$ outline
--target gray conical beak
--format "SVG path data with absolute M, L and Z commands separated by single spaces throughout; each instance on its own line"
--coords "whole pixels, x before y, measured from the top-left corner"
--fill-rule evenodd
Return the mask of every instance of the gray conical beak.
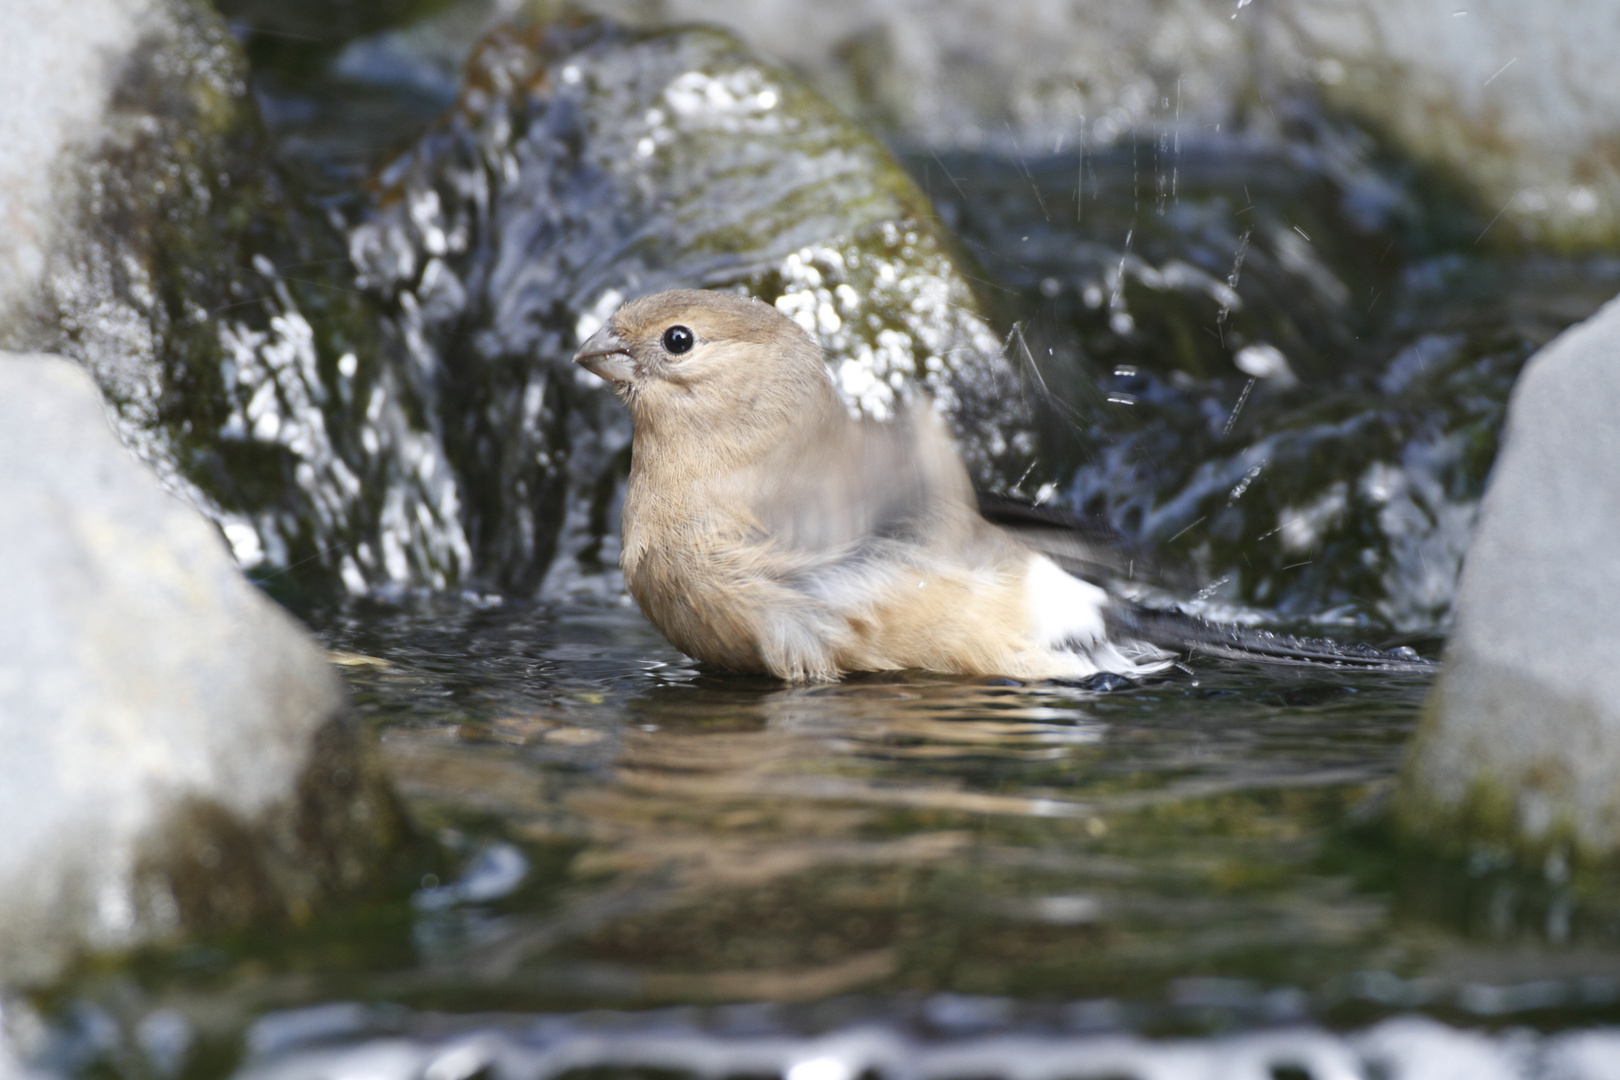
M 574 362 L 601 378 L 611 382 L 630 382 L 635 374 L 633 361 L 626 345 L 613 331 L 610 325 L 605 325 L 584 342 L 573 357 Z

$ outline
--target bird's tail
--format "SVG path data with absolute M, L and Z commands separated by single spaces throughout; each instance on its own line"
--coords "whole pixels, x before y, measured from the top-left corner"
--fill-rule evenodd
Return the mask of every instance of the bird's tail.
M 1382 651 L 1363 644 L 1345 645 L 1325 639 L 1293 636 L 1246 627 L 1214 623 L 1180 611 L 1147 608 L 1124 601 L 1115 601 L 1103 613 L 1110 638 L 1133 639 L 1187 655 L 1201 653 L 1217 657 L 1271 663 L 1420 672 L 1433 671 L 1436 665 L 1408 647 Z

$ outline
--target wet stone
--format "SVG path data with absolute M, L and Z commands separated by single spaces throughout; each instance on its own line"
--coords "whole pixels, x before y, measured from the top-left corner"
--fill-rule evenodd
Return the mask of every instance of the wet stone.
M 161 489 L 153 474 L 118 445 L 99 394 L 82 370 L 58 358 L 0 353 L 0 557 L 7 569 L 0 586 L 0 808 L 0 978 L 12 986 L 53 981 L 86 950 L 126 950 L 187 933 L 302 923 L 324 905 L 369 894 L 400 840 L 400 823 L 367 740 L 350 715 L 334 672 L 307 633 L 239 573 L 214 525 Z
M 1614 420 L 1620 401 L 1615 354 L 1620 348 L 1620 307 L 1613 302 L 1533 357 L 1512 394 L 1504 444 L 1481 508 L 1480 522 L 1460 581 L 1455 629 L 1447 644 L 1446 662 L 1410 751 L 1403 778 L 1402 813 L 1407 826 L 1446 844 L 1521 854 L 1551 875 L 1572 857 L 1608 860 L 1620 849 L 1620 682 L 1610 655 L 1620 613 L 1620 582 L 1614 548 L 1620 533 L 1620 501 L 1614 494 L 1620 451 Z
M 221 525 L 240 564 L 288 592 L 450 584 L 467 569 L 455 484 L 432 432 L 426 393 L 375 330 L 375 315 L 353 288 L 338 235 L 278 174 L 247 91 L 238 49 L 211 8 L 192 0 L 153 0 L 124 9 L 125 36 L 113 42 L 39 42 L 55 49 L 99 49 L 96 68 L 117 72 L 103 99 L 39 102 L 31 92 L 0 102 L 11 123 L 72 107 L 91 116 L 41 169 L 60 179 L 43 214 L 56 224 L 38 254 L 40 271 L 0 322 L 0 346 L 49 351 L 71 358 L 90 371 L 115 409 L 120 438 L 157 472 L 165 486 Z M 50 84 L 59 97 L 93 93 L 77 82 Z M 52 25 L 24 20 L 15 33 L 49 35 Z M 100 4 L 83 0 L 80 19 L 101 21 Z M 29 236 L 0 238 L 0 249 L 26 247 Z
M 457 106 L 439 126 L 381 173 L 375 208 L 349 235 L 362 286 L 387 304 L 396 333 L 441 400 L 445 448 L 463 484 L 468 531 L 478 570 L 505 590 L 532 590 L 560 542 L 566 556 L 553 573 L 552 592 L 589 585 L 577 572 L 614 564 L 612 517 L 627 459 L 629 420 L 605 388 L 568 363 L 572 350 L 626 300 L 675 286 L 729 288 L 771 301 L 823 341 L 834 377 L 853 410 L 889 416 L 907 387 L 922 387 L 953 423 L 981 480 L 1017 478 L 1033 446 L 1021 386 L 918 190 L 884 150 L 786 73 L 770 68 L 721 32 L 695 29 L 642 36 L 590 24 L 494 33 L 476 52 Z
M 1072 154 L 919 154 L 908 161 L 941 213 L 997 284 L 995 317 L 1017 327 L 1012 344 L 1041 373 L 1037 461 L 1023 487 L 1102 521 L 1155 556 L 1162 579 L 1138 572 L 1137 589 L 1192 604 L 1214 617 L 1359 627 L 1356 633 L 1433 633 L 1447 626 L 1456 579 L 1492 461 L 1510 388 L 1525 360 L 1571 322 L 1595 310 L 1620 284 L 1620 266 L 1607 259 L 1487 256 L 1472 245 L 1485 222 L 1471 222 L 1438 181 L 1396 161 L 1364 135 L 1317 115 L 1297 113 L 1291 141 L 1187 139 L 1172 156 L 1146 141 Z
M 988 6 L 975 0 L 942 0 L 922 5 L 867 0 L 837 5 L 785 5 L 775 0 L 576 0 L 586 10 L 647 25 L 692 21 L 725 25 L 762 52 L 800 72 L 840 106 L 903 143 L 933 148 L 1035 153 L 1057 146 L 1104 148 L 1121 140 L 1153 140 L 1164 159 L 1208 132 L 1292 139 L 1288 105 L 1304 101 L 1335 114 L 1361 117 L 1402 154 L 1457 177 L 1487 219 L 1497 214 L 1490 240 L 1512 236 L 1599 252 L 1612 246 L 1617 226 L 1614 136 L 1620 86 L 1606 48 L 1614 14 L 1607 0 L 1558 0 L 1556 9 L 1522 5 L 1415 5 L 1403 0 L 1345 0 L 1329 5 L 1264 4 L 1248 0 L 1142 5 L 1093 0 Z M 1176 186 L 1172 168 L 1154 180 L 1167 195 Z

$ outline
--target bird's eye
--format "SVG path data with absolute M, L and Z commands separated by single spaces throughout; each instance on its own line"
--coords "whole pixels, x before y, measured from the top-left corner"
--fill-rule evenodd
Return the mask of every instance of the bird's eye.
M 681 325 L 677 325 L 667 328 L 662 337 L 662 344 L 666 351 L 674 355 L 684 354 L 692 349 L 695 343 L 695 336 L 689 328 Z

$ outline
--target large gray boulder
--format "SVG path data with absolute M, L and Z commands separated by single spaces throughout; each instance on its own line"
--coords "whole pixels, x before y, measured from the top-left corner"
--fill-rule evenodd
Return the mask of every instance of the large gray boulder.
M 1531 854 L 1608 855 L 1620 849 L 1620 666 L 1614 659 L 1620 636 L 1620 301 L 1612 301 L 1596 315 L 1562 335 L 1530 360 L 1510 398 L 1504 445 L 1495 466 L 1461 576 L 1446 664 L 1428 704 L 1407 763 L 1398 802 L 1408 825 L 1438 839 L 1512 847 Z
M 1464 180 L 1491 213 L 1501 206 L 1499 231 L 1592 245 L 1611 243 L 1620 228 L 1620 175 L 1615 168 L 1620 119 L 1620 72 L 1610 60 L 1620 14 L 1609 0 L 1478 0 L 1467 5 L 1399 0 L 1158 0 L 1127 5 L 1103 0 L 1025 0 L 1017 4 L 954 0 L 926 4 L 868 0 L 793 5 L 771 0 L 580 0 L 585 9 L 642 25 L 703 21 L 726 25 L 763 54 L 798 69 L 842 106 L 901 136 L 932 147 L 998 145 L 1020 156 L 1038 154 L 1061 140 L 1103 144 L 1133 132 L 1206 139 L 1214 132 L 1275 133 L 1285 100 L 1304 93 L 1365 118 L 1408 153 Z
M 47 980 L 85 949 L 127 947 L 173 934 L 253 921 L 302 920 L 321 902 L 367 889 L 399 830 L 393 807 L 346 712 L 342 687 L 311 638 L 239 573 L 216 526 L 160 488 L 155 476 L 118 444 L 97 389 L 81 368 L 56 358 L 0 353 L 0 627 L 0 980 L 13 984 Z

